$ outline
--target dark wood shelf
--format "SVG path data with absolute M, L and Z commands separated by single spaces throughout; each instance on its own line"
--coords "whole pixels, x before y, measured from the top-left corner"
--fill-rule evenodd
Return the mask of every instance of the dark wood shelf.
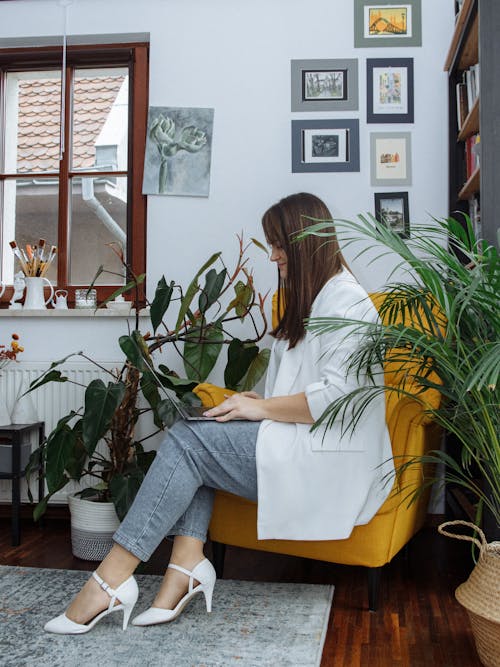
M 477 97 L 472 107 L 464 121 L 463 125 L 457 137 L 457 141 L 464 141 L 470 136 L 475 133 L 479 131 L 479 97 Z
M 458 196 L 460 200 L 466 200 L 470 198 L 480 190 L 480 167 L 477 167 L 461 189 Z
M 457 18 L 454 32 L 443 70 L 448 71 L 451 69 L 463 40 L 463 35 L 470 12 L 475 0 L 464 0 L 463 4 Z M 477 54 L 477 25 L 476 30 L 475 48 Z M 478 56 L 476 59 L 470 64 L 473 64 L 478 61 Z M 469 49 L 464 46 L 464 52 Z M 473 51 L 474 46 L 472 42 L 471 46 Z M 464 69 L 461 65 L 459 69 Z M 470 32 L 468 38 L 470 37 Z

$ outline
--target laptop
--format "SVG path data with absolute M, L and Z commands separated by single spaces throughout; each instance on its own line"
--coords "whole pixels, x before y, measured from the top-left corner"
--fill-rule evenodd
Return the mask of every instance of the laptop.
M 207 420 L 216 421 L 215 417 L 204 416 L 206 415 L 202 414 L 210 408 L 203 406 L 193 406 L 182 403 L 175 394 L 171 394 L 170 390 L 165 392 L 168 399 L 178 412 L 182 419 L 189 421 L 196 421 Z

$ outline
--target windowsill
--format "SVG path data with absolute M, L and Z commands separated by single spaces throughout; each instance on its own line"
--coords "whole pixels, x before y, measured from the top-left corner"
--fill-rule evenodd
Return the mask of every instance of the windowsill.
M 135 311 L 133 308 L 129 314 L 125 314 L 103 308 L 97 310 L 84 308 L 80 309 L 22 309 L 0 309 L 0 317 L 39 317 L 62 318 L 71 318 L 75 317 L 80 318 L 129 318 L 135 317 Z M 139 312 L 139 317 L 150 317 L 150 311 L 148 307 Z

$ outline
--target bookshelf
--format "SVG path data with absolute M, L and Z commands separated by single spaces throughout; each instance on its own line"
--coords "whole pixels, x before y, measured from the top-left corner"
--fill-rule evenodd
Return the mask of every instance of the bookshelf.
M 449 214 L 454 217 L 460 212 L 470 215 L 477 233 L 492 244 L 498 244 L 497 230 L 500 207 L 500 180 L 497 168 L 500 145 L 500 134 L 497 129 L 500 106 L 500 42 L 497 36 L 500 31 L 500 3 L 496 0 L 463 0 L 460 5 L 444 68 L 448 73 L 449 97 Z

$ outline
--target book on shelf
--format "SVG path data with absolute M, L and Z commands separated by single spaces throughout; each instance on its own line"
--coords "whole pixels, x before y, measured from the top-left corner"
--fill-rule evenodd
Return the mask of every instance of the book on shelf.
M 468 108 L 467 91 L 466 84 L 462 83 L 457 83 L 456 86 L 457 116 L 458 130 L 460 131 L 468 114 Z
M 468 180 L 474 172 L 480 165 L 480 137 L 479 132 L 468 137 L 465 141 L 465 152 L 466 174 L 466 180 Z
M 467 97 L 467 104 L 469 112 L 473 106 L 475 101 L 479 94 L 479 63 L 473 65 L 468 69 L 463 71 L 463 81 L 466 85 Z

